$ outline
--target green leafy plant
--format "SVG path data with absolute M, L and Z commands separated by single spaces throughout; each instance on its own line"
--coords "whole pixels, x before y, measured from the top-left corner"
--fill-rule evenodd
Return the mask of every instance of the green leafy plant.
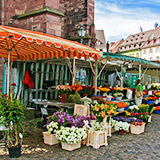
M 25 109 L 23 105 L 21 104 L 20 100 L 13 99 L 8 97 L 9 98 L 2 96 L 0 98 L 0 117 L 4 118 L 3 119 L 3 121 L 1 121 L 2 125 L 6 128 L 5 133 L 6 138 L 7 136 L 7 144 L 8 148 L 13 147 L 15 147 L 19 145 L 23 134 L 23 129 L 24 113 Z
M 70 94 L 69 97 L 69 102 L 79 104 L 81 103 L 80 99 L 81 99 L 80 95 L 77 93 L 73 94 Z

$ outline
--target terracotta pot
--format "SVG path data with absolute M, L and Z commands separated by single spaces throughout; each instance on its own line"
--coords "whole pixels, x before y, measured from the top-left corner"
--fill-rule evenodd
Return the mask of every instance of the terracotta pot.
M 85 96 L 88 97 L 88 95 L 89 94 L 85 93 L 83 95 L 84 98 Z
M 59 102 L 66 103 L 67 103 L 67 100 L 68 94 L 59 94 Z
M 119 133 L 121 135 L 125 135 L 126 133 L 126 131 L 124 130 L 120 130 Z

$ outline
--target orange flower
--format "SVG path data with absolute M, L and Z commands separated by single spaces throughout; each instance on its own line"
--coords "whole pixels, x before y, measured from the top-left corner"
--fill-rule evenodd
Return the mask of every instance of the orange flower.
M 101 113 L 102 117 L 105 117 L 106 113 L 107 112 L 103 111 Z
M 96 106 L 95 107 L 95 111 L 99 111 L 100 108 Z
M 105 109 L 105 105 L 103 104 L 101 104 L 101 108 L 102 110 Z

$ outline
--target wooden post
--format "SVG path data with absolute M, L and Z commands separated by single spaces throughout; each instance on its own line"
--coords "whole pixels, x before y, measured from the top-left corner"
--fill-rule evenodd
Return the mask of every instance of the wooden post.
M 3 76 L 3 81 L 2 94 L 6 94 L 6 62 L 4 63 Z
M 96 96 L 97 92 L 97 67 L 98 63 L 97 65 L 97 60 L 95 60 L 95 72 L 94 81 L 95 93 L 94 93 Z
M 73 58 L 73 62 L 72 73 L 73 71 L 72 76 L 72 85 L 74 85 L 75 81 L 75 57 Z

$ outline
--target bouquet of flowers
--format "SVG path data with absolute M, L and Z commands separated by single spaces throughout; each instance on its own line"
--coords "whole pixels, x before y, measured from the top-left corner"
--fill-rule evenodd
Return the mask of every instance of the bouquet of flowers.
M 138 106 L 139 110 L 138 109 L 139 114 L 141 112 L 149 112 L 149 107 L 151 107 L 147 104 L 143 104 Z
M 70 85 L 71 90 L 75 93 L 75 92 L 78 93 L 78 92 L 83 90 L 83 86 L 79 84 L 75 84 L 71 86 Z
M 122 130 L 126 130 L 126 132 L 129 128 L 130 124 L 126 122 L 118 121 L 112 119 L 111 122 L 112 127 L 117 131 Z
M 83 126 L 87 129 L 86 130 L 92 131 L 90 132 L 99 131 L 107 131 L 108 129 L 108 127 L 105 123 L 101 122 L 102 123 L 95 121 L 97 120 L 92 120 L 90 123 L 90 125 L 88 121 L 84 121 L 85 125 Z
M 56 133 L 56 131 L 58 128 L 58 123 L 57 122 L 53 122 L 53 121 L 49 123 L 46 128 L 47 128 L 48 132 L 48 134 L 52 134 Z
M 63 127 L 63 126 L 59 129 L 61 130 L 56 131 L 56 138 L 60 141 L 64 143 L 73 144 L 75 144 L 79 142 L 87 137 L 87 133 L 86 128 L 82 128 L 74 127 L 74 126 L 70 128 L 71 127 Z
M 131 124 L 136 126 L 140 126 L 146 123 L 144 122 L 134 121 L 136 122 L 131 122 Z
M 94 114 L 95 115 L 98 122 L 102 122 L 103 121 L 103 117 L 104 118 L 107 116 L 112 116 L 117 114 L 117 105 L 112 103 L 108 103 L 110 104 L 97 104 L 93 106 L 92 104 L 91 109 L 91 110 Z
M 103 88 L 104 87 L 99 87 L 99 90 L 103 92 L 109 92 L 110 90 L 110 89 L 105 87 Z
M 57 87 L 56 85 L 56 90 L 57 90 L 59 94 L 63 94 L 68 93 L 71 91 L 71 87 L 67 85 L 58 85 Z
M 117 116 L 113 118 L 113 120 L 125 122 L 130 123 L 137 121 L 135 122 L 141 122 L 142 124 L 143 120 L 135 118 L 119 117 Z
M 112 95 L 115 97 L 123 97 L 123 93 L 119 92 L 115 93 Z
M 95 100 L 92 100 L 92 99 L 85 96 L 86 97 L 81 98 L 80 100 L 82 104 L 87 105 L 93 104 L 97 104 L 99 103 Z
M 133 113 L 138 112 L 139 109 L 137 105 L 133 105 L 129 107 L 129 111 L 133 112 L 135 112 Z
M 144 99 L 147 101 L 153 101 L 153 97 L 148 97 Z
M 70 127 L 70 123 L 69 123 L 73 118 L 73 116 L 71 116 L 65 112 L 59 111 L 61 112 L 57 112 L 52 115 L 46 118 L 49 120 L 47 122 L 49 123 L 53 121 L 53 122 L 57 122 L 58 124 L 59 129 L 60 127 L 61 126 Z
M 123 102 L 119 102 L 117 103 L 116 103 L 118 108 L 123 108 L 128 106 L 127 103 Z
M 160 97 L 160 92 L 158 92 L 157 91 L 156 96 Z

